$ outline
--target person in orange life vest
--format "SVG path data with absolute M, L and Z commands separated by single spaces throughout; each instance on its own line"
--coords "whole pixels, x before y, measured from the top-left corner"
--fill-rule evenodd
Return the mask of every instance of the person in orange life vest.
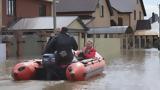
M 87 41 L 84 48 L 82 49 L 83 55 L 85 59 L 94 58 L 96 53 L 96 51 L 93 46 L 93 41 L 91 40 L 87 40 Z

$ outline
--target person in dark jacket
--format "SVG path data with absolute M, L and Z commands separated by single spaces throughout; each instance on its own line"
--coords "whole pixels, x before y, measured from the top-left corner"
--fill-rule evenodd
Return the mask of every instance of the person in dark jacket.
M 73 50 L 77 50 L 78 49 L 78 45 L 77 45 L 76 41 L 73 36 L 72 36 L 67 33 L 68 29 L 69 28 L 64 27 L 62 28 L 60 33 L 50 40 L 46 46 L 46 48 L 44 52 L 45 53 L 54 53 L 55 55 L 55 63 L 52 68 L 50 68 L 52 67 L 48 68 L 52 70 L 48 70 L 55 73 L 56 70 L 57 75 L 55 76 L 60 76 L 59 79 L 66 79 L 65 74 L 66 67 L 72 62 L 74 56 L 72 52 L 72 48 Z M 54 77 L 51 75 L 54 73 L 52 73 L 46 78 L 51 79 L 53 79 L 50 77 Z M 46 72 L 49 73 L 51 72 Z

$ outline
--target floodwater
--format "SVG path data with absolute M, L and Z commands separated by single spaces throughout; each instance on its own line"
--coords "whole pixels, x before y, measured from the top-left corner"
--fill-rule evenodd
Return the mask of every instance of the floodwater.
M 87 81 L 77 81 L 75 82 L 59 80 L 61 81 L 38 81 L 34 80 L 24 81 L 13 81 L 10 75 L 11 67 L 17 62 L 14 60 L 9 60 L 1 61 L 0 68 L 0 90 L 98 90 L 147 90 L 160 90 L 160 52 L 156 49 L 147 49 L 145 50 L 125 50 L 121 51 L 120 55 L 114 58 L 107 60 L 106 59 L 107 64 L 104 71 L 102 75 L 100 76 L 95 77 Z

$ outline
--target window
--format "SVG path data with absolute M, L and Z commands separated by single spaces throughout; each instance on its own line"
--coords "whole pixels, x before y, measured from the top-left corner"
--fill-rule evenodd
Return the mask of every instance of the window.
M 137 0 L 137 4 L 139 4 L 139 0 Z
M 136 11 L 134 9 L 134 20 L 136 20 Z
M 22 34 L 27 35 L 32 35 L 36 33 L 34 32 L 25 32 Z
M 85 38 L 85 34 L 83 33 L 82 32 L 81 38 Z
M 102 4 L 100 7 L 100 17 L 104 17 L 104 6 Z
M 93 34 L 87 34 L 87 38 L 93 38 Z
M 6 12 L 7 10 L 7 15 L 12 16 L 16 15 L 15 14 L 15 5 L 16 7 L 15 3 L 16 5 L 15 0 L 6 0 L 6 10 L 7 8 Z
M 100 34 L 96 34 L 96 38 L 100 38 Z
M 113 34 L 109 34 L 109 38 L 113 38 Z
M 115 21 L 114 20 L 110 20 L 111 27 L 112 26 L 116 26 L 117 25 Z
M 123 26 L 123 19 L 119 17 L 118 18 L 118 26 Z
M 39 9 L 39 16 L 46 16 L 46 5 L 44 4 L 40 4 Z
M 108 38 L 108 34 L 106 34 L 105 33 L 104 38 Z

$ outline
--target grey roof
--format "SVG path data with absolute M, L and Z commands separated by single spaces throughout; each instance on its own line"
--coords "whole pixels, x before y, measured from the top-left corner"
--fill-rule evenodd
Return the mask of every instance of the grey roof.
M 43 30 L 47 29 L 48 30 L 53 29 L 54 25 L 53 27 L 53 17 L 36 17 L 34 18 L 24 18 L 19 21 L 14 25 L 8 28 L 8 30 L 32 30 L 36 29 L 38 30 L 42 29 Z M 78 18 L 77 16 L 67 16 L 63 17 L 58 17 L 56 18 L 57 22 L 57 28 L 66 27 L 72 23 L 72 22 Z
M 149 30 L 138 30 L 133 34 L 136 35 L 159 35 L 159 25 L 158 21 L 151 24 L 151 29 Z
M 121 1 L 117 0 L 110 0 L 111 6 L 115 9 L 121 12 L 132 12 L 136 6 L 136 0 L 119 0 Z
M 133 12 L 135 9 L 137 5 L 137 0 L 110 0 L 111 5 L 112 7 L 120 12 Z M 144 7 L 143 0 L 139 0 L 140 5 L 141 4 L 144 15 L 145 16 L 146 16 L 146 12 Z
M 151 24 L 150 20 L 139 20 L 137 21 L 136 30 L 150 30 L 151 28 Z
M 56 9 L 57 9 L 57 12 L 82 12 L 95 11 L 96 7 L 98 3 L 98 0 L 59 0 L 59 4 L 58 2 Z
M 110 34 L 125 33 L 126 33 L 128 26 L 113 26 L 111 27 L 96 28 L 91 28 L 86 32 L 89 34 L 101 34 L 105 33 Z

